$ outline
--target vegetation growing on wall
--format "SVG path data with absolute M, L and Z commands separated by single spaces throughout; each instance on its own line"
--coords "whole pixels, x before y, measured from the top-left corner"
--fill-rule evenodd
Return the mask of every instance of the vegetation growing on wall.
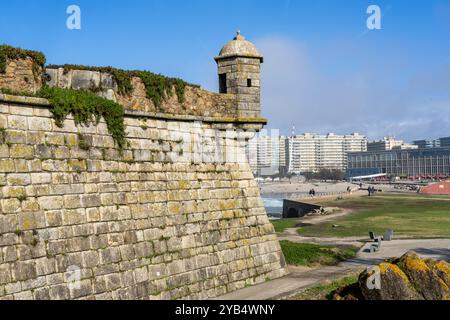
M 148 71 L 140 71 L 136 70 L 132 71 L 123 70 L 110 67 L 94 67 L 75 65 L 68 65 L 58 66 L 52 65 L 47 68 L 64 68 L 64 73 L 67 73 L 71 70 L 82 70 L 102 72 L 111 74 L 115 79 L 118 86 L 118 90 L 121 95 L 130 95 L 133 91 L 132 78 L 137 77 L 141 79 L 146 88 L 146 96 L 154 103 L 155 107 L 159 109 L 164 101 L 168 98 L 173 96 L 173 89 L 175 89 L 175 93 L 180 103 L 184 103 L 185 87 L 187 86 L 198 87 L 198 86 L 190 84 L 180 79 L 167 77 L 162 75 L 153 73 Z
M 25 50 L 20 48 L 16 48 L 8 45 L 0 45 L 0 73 L 5 74 L 8 60 L 19 60 L 19 59 L 23 60 L 30 57 L 33 61 L 33 71 L 35 78 L 40 78 L 42 71 L 39 70 L 39 68 L 42 68 L 46 62 L 46 58 L 44 54 L 40 52 L 29 50 Z
M 179 102 L 183 104 L 185 97 L 185 87 L 189 84 L 184 81 L 180 79 L 166 77 L 161 75 L 159 75 L 146 71 L 131 71 L 130 74 L 131 77 L 135 76 L 140 78 L 143 82 L 146 88 L 146 92 L 147 98 L 151 100 L 154 103 L 155 107 L 159 109 L 164 101 L 169 97 L 173 96 L 173 88 L 174 88 Z
M 38 92 L 38 96 L 48 99 L 53 108 L 52 111 L 56 124 L 60 127 L 64 127 L 64 121 L 69 114 L 73 116 L 76 124 L 80 124 L 88 126 L 92 124 L 98 124 L 102 116 L 103 117 L 112 136 L 120 148 L 125 147 L 125 137 L 124 110 L 122 106 L 115 102 L 98 96 L 91 92 L 79 90 L 56 88 L 45 86 Z
M 34 93 L 25 91 L 19 91 L 13 90 L 6 88 L 0 88 L 0 94 L 12 95 L 19 96 L 32 97 L 36 97 L 38 96 Z
M 83 91 L 70 89 L 54 88 L 44 85 L 36 95 L 24 92 L 16 92 L 6 89 L 0 89 L 0 93 L 16 95 L 41 97 L 48 99 L 53 108 L 52 111 L 57 125 L 62 127 L 64 121 L 69 114 L 73 115 L 76 123 L 85 125 L 98 124 L 102 116 L 105 120 L 110 133 L 121 149 L 125 144 L 124 108 L 119 104 L 101 97 L 95 94 L 100 88 L 93 88 L 89 91 Z M 172 78 L 146 71 L 131 71 L 118 69 L 110 67 L 94 67 L 75 65 L 58 66 L 52 65 L 47 68 L 64 68 L 65 74 L 72 70 L 79 70 L 96 71 L 111 74 L 117 83 L 119 95 L 127 96 L 131 95 L 134 89 L 132 82 L 133 77 L 139 77 L 145 85 L 147 98 L 153 102 L 159 111 L 164 101 L 176 94 L 179 102 L 184 103 L 186 86 L 199 87 L 176 78 Z M 33 72 L 36 78 L 44 76 L 43 67 L 46 61 L 45 55 L 39 52 L 17 48 L 6 45 L 0 45 L 0 74 L 5 73 L 8 61 L 29 58 L 33 59 Z
M 133 89 L 131 78 L 128 71 L 114 68 L 110 67 L 94 67 L 79 65 L 72 65 L 69 64 L 65 65 L 50 65 L 46 67 L 50 69 L 60 68 L 64 69 L 63 73 L 66 74 L 70 72 L 68 71 L 75 70 L 80 70 L 100 72 L 104 73 L 108 73 L 112 75 L 115 79 L 118 86 L 118 90 L 121 95 L 128 95 L 132 93 Z
M 54 88 L 47 86 L 43 86 L 36 94 L 28 92 L 20 92 L 4 88 L 0 88 L 0 93 L 11 95 L 33 97 L 38 97 L 47 99 L 52 107 L 52 112 L 55 119 L 55 123 L 60 127 L 64 127 L 64 121 L 70 113 L 73 116 L 76 124 L 90 125 L 91 123 L 98 124 L 102 116 L 107 124 L 109 132 L 121 149 L 125 144 L 125 139 L 124 110 L 121 105 L 112 101 L 99 96 L 89 91 L 58 88 Z M 87 145 L 83 139 L 79 139 L 80 141 L 79 148 L 86 150 L 88 149 Z M 0 132 L 0 142 L 2 137 Z

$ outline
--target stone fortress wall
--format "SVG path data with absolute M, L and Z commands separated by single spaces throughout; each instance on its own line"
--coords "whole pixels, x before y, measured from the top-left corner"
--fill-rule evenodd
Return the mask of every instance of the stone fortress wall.
M 206 299 L 285 275 L 287 270 L 274 229 L 265 212 L 258 188 L 244 154 L 245 143 L 263 126 L 264 120 L 257 117 L 244 119 L 235 114 L 238 107 L 225 107 L 238 98 L 232 94 L 220 95 L 193 88 L 186 90 L 186 100 L 184 104 L 166 102 L 167 108 L 175 113 L 156 113 L 151 106 L 132 98 L 124 111 L 128 145 L 122 150 L 118 149 L 104 122 L 89 127 L 79 126 L 69 117 L 62 128 L 55 124 L 48 101 L 40 98 L 0 94 L 0 299 Z M 10 85 L 8 89 L 16 90 L 24 87 Z M 82 78 L 90 78 L 92 74 L 83 73 Z M 0 84 L 7 78 L 0 74 Z M 199 111 L 210 107 L 211 113 Z M 61 81 L 54 75 L 50 81 Z M 24 61 L 12 61 L 18 65 Z
M 33 69 L 34 62 L 30 57 L 25 59 L 15 60 L 9 61 L 7 62 L 4 74 L 0 73 L 0 88 L 5 89 L 13 90 L 22 92 L 35 93 L 42 87 L 42 79 L 36 76 L 35 72 Z M 42 70 L 38 70 L 39 72 Z
M 63 67 L 56 68 L 46 68 L 46 72 L 50 78 L 49 85 L 64 88 L 70 88 L 78 90 L 88 90 L 92 88 L 101 88 L 100 94 L 104 97 L 117 102 L 124 106 L 128 110 L 151 113 L 160 113 L 151 100 L 146 97 L 145 86 L 139 77 L 132 77 L 133 91 L 130 95 L 123 95 L 118 92 L 118 86 L 111 74 L 105 72 L 84 70 L 67 70 L 66 72 Z M 167 114 L 196 116 L 207 117 L 223 117 L 238 118 L 237 112 L 236 95 L 230 94 L 220 94 L 209 92 L 200 88 L 192 86 L 186 86 L 185 99 L 183 103 L 179 102 L 176 95 L 174 94 L 162 103 L 161 109 Z

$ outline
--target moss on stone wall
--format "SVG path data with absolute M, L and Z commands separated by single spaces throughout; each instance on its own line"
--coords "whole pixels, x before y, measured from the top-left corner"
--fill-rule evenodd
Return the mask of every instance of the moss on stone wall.
M 77 65 L 64 65 L 60 66 L 56 65 L 51 65 L 47 68 L 63 68 L 65 74 L 72 70 L 82 70 L 99 72 L 111 74 L 115 79 L 118 86 L 118 90 L 119 94 L 126 96 L 131 94 L 133 91 L 132 78 L 137 77 L 141 79 L 146 88 L 146 95 L 153 103 L 159 109 L 164 101 L 169 97 L 173 96 L 173 89 L 174 89 L 180 103 L 184 102 L 185 86 L 200 87 L 196 85 L 190 84 L 180 79 L 168 77 L 147 71 L 132 70 L 132 71 L 113 68 L 111 67 L 96 67 Z
M 46 56 L 41 52 L 35 51 L 18 48 L 7 45 L 0 45 L 0 74 L 5 74 L 8 60 L 23 60 L 29 58 L 33 59 L 33 72 L 35 77 L 37 78 L 41 76 L 41 72 L 43 72 L 38 69 L 43 67 L 46 62 Z
M 31 92 L 23 91 L 19 91 L 13 90 L 6 88 L 0 88 L 0 93 L 2 94 L 18 96 L 31 97 L 37 97 L 37 94 Z
M 45 86 L 38 92 L 38 97 L 47 98 L 52 106 L 52 112 L 54 116 L 56 124 L 60 127 L 64 127 L 64 121 L 70 113 L 73 116 L 76 124 L 82 124 L 88 126 L 92 124 L 98 124 L 102 116 L 103 117 L 112 136 L 120 148 L 125 147 L 125 137 L 124 110 L 122 106 L 115 102 L 98 96 L 91 92 L 79 90 L 56 88 Z
M 11 95 L 43 98 L 47 99 L 52 107 L 52 112 L 57 126 L 64 127 L 64 121 L 70 113 L 74 118 L 76 124 L 81 124 L 85 125 L 96 124 L 100 121 L 101 117 L 103 117 L 110 133 L 121 149 L 125 144 L 125 139 L 124 110 L 123 106 L 117 103 L 99 96 L 93 93 L 88 91 L 68 89 L 45 86 L 35 94 L 27 92 L 19 92 L 8 89 L 0 88 L 0 93 Z

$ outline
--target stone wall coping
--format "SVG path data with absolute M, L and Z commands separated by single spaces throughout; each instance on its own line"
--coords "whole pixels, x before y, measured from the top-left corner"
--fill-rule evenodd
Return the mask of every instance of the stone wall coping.
M 267 119 L 263 118 L 249 118 L 227 117 L 201 117 L 189 115 L 172 114 L 164 113 L 154 113 L 142 111 L 125 109 L 125 115 L 132 117 L 145 117 L 163 120 L 172 120 L 188 122 L 199 121 L 209 123 L 245 124 L 252 124 L 267 125 Z M 50 104 L 48 100 L 43 98 L 23 96 L 19 96 L 6 94 L 0 94 L 0 102 L 37 106 L 50 107 Z
M 48 100 L 43 98 L 34 97 L 22 96 L 3 94 L 0 93 L 0 102 L 31 105 L 36 106 L 50 106 L 50 104 Z

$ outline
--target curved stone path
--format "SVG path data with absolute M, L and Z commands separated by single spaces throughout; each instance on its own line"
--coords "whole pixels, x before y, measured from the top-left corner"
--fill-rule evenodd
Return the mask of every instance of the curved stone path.
M 288 228 L 279 236 L 279 240 L 286 240 L 299 243 L 313 243 L 327 245 L 353 245 L 361 248 L 356 257 L 332 267 L 326 267 L 315 269 L 290 267 L 290 274 L 282 278 L 239 290 L 235 292 L 216 298 L 216 300 L 268 300 L 281 299 L 295 294 L 302 290 L 326 281 L 331 281 L 339 279 L 353 273 L 362 271 L 366 268 L 377 264 L 393 257 L 399 257 L 411 250 L 416 252 L 420 256 L 424 258 L 431 258 L 450 262 L 450 239 L 400 239 L 388 242 L 382 242 L 381 250 L 378 253 L 372 254 L 367 251 L 370 246 L 366 239 L 361 239 L 360 237 L 336 238 L 302 237 L 297 232 L 297 228 Z M 353 210 L 345 210 L 342 212 L 331 215 L 305 218 L 300 222 L 316 225 L 332 219 L 350 214 Z
M 422 258 L 431 258 L 450 262 L 450 239 L 412 239 L 408 240 L 397 240 L 389 242 L 383 242 L 380 252 L 373 254 L 364 252 L 370 244 L 364 245 L 358 254 L 356 258 L 343 262 L 336 266 L 310 270 L 302 272 L 292 272 L 285 277 L 250 287 L 216 298 L 216 300 L 272 300 L 290 296 L 302 290 L 326 281 L 332 281 L 343 277 L 351 273 L 362 271 L 363 269 L 377 264 L 389 258 L 398 257 L 411 250 L 416 251 Z

